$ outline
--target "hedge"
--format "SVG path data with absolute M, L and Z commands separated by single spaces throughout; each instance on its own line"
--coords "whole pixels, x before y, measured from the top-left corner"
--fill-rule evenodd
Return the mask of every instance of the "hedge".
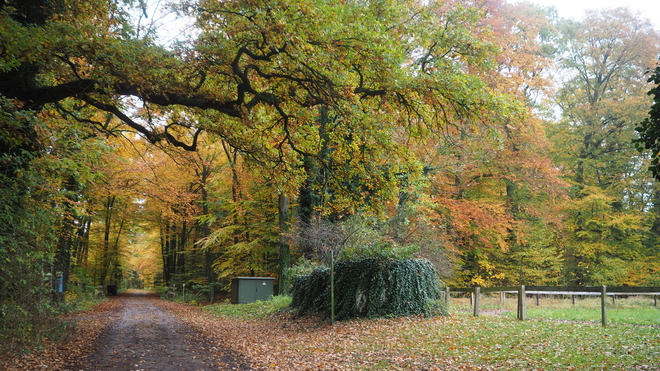
M 428 260 L 397 260 L 363 259 L 343 261 L 335 264 L 335 306 L 336 318 L 340 320 L 358 317 L 392 317 L 428 314 L 433 308 L 431 304 L 440 298 L 440 285 L 433 266 Z M 291 307 L 301 315 L 322 313 L 330 316 L 330 268 L 320 268 L 307 275 L 296 277 L 293 282 Z

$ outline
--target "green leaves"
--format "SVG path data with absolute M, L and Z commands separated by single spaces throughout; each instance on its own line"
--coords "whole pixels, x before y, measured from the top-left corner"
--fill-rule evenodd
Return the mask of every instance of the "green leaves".
M 432 264 L 425 260 L 396 260 L 362 259 L 360 260 L 348 260 L 337 263 L 335 267 L 335 283 L 336 311 L 338 319 L 347 319 L 355 317 L 407 316 L 426 313 L 431 309 L 430 302 L 439 299 L 439 289 L 437 276 Z M 330 305 L 329 287 L 330 273 L 328 268 L 319 268 L 308 275 L 296 277 L 293 282 L 291 307 L 302 314 L 317 313 L 329 314 Z
M 418 139 L 430 130 L 440 130 L 451 122 L 462 120 L 467 126 L 493 119 L 493 111 L 506 117 L 520 109 L 506 98 L 491 91 L 478 74 L 491 68 L 488 59 L 496 51 L 485 35 L 475 28 L 483 14 L 470 7 L 433 3 L 421 5 L 411 1 L 359 2 L 308 1 L 261 1 L 201 2 L 191 13 L 198 17 L 201 34 L 195 47 L 200 68 L 207 70 L 206 80 L 200 91 L 224 94 L 244 106 L 239 121 L 221 119 L 204 125 L 205 129 L 222 135 L 231 145 L 241 149 L 262 163 L 286 164 L 288 174 L 292 174 L 305 158 L 326 156 L 323 166 L 332 167 L 333 179 L 365 179 L 366 190 L 346 188 L 347 184 L 337 185 L 334 200 L 339 210 L 386 201 L 395 197 L 397 184 L 380 169 L 387 168 L 396 173 L 398 166 L 407 170 L 418 166 L 403 143 L 410 138 Z M 332 118 L 331 124 L 325 126 L 318 121 L 326 110 Z M 301 178 L 296 176 L 282 181 L 301 183 Z M 363 197 L 368 193 L 377 198 Z
M 649 167 L 657 181 L 660 179 L 660 89 L 660 67 L 656 67 L 651 76 L 649 77 L 648 82 L 655 84 L 647 93 L 653 98 L 653 102 L 646 118 L 634 129 L 639 133 L 640 137 L 635 139 L 634 143 L 637 150 L 642 152 L 646 150 L 651 150 L 651 163 Z

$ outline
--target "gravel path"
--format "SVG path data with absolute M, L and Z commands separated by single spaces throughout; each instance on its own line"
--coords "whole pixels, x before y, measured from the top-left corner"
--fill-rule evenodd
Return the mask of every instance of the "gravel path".
M 202 335 L 167 312 L 163 307 L 159 306 L 160 299 L 153 293 L 137 290 L 130 290 L 110 300 L 119 300 L 118 309 L 111 314 L 112 318 L 108 329 L 96 342 L 92 352 L 70 367 L 71 370 L 146 370 L 174 371 L 193 370 L 252 370 L 246 361 L 230 351 L 210 345 Z

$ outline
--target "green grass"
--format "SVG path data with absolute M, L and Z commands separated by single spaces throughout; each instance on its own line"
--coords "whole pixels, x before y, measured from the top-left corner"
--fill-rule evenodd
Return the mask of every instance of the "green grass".
M 291 298 L 288 296 L 273 296 L 270 300 L 264 301 L 257 301 L 252 303 L 242 304 L 232 304 L 226 303 L 204 306 L 203 310 L 214 313 L 220 316 L 236 318 L 247 320 L 257 320 L 266 318 L 276 312 L 286 309 L 291 304 Z
M 594 324 L 540 321 L 518 321 L 514 319 L 499 317 L 484 317 L 452 316 L 446 326 L 436 326 L 433 321 L 414 321 L 404 328 L 388 335 L 389 339 L 396 338 L 405 340 L 400 346 L 406 354 L 414 353 L 419 357 L 426 355 L 433 355 L 440 359 L 453 359 L 463 364 L 511 370 L 532 369 L 552 370 L 557 369 L 574 369 L 579 370 L 592 369 L 647 369 L 660 366 L 660 329 L 656 328 L 617 325 L 606 327 Z M 378 346 L 379 338 L 361 339 L 373 346 Z
M 537 307 L 535 298 L 528 298 L 526 302 L 528 319 L 539 319 L 593 322 L 601 323 L 600 297 L 590 297 L 577 299 L 574 305 L 570 299 L 563 299 L 542 297 Z M 648 298 L 633 297 L 617 299 L 613 305 L 610 297 L 606 302 L 608 323 L 615 324 L 650 325 L 660 325 L 660 307 L 653 306 L 653 300 Z M 505 316 L 516 318 L 516 298 L 508 298 L 503 306 L 497 298 L 485 298 L 479 307 L 484 311 L 498 310 Z M 456 313 L 466 313 L 471 314 L 472 310 L 467 299 L 452 300 L 452 311 Z
M 527 308 L 527 319 L 543 319 L 594 322 L 601 322 L 601 313 L 600 309 L 590 308 L 569 309 L 553 308 Z M 608 323 L 642 325 L 660 325 L 660 309 L 656 308 L 630 309 L 632 308 L 615 308 L 607 308 L 607 317 Z M 514 318 L 517 313 L 510 311 L 503 314 Z
M 343 359 L 342 367 L 357 370 L 461 369 L 532 370 L 615 370 L 660 369 L 660 327 L 614 324 L 604 327 L 597 323 L 560 321 L 517 320 L 506 316 L 488 316 L 472 317 L 467 304 L 459 301 L 452 304 L 453 315 L 433 318 L 413 317 L 394 319 L 342 321 L 335 326 L 322 326 L 313 329 L 314 338 L 310 340 L 308 331 L 289 332 L 286 338 L 277 337 L 278 347 L 298 351 L 301 358 L 313 354 L 320 363 Z M 263 319 L 287 306 L 291 302 L 289 297 L 276 297 L 269 301 L 238 305 L 225 304 L 209 306 L 204 308 L 221 316 L 251 320 Z M 582 313 L 585 319 L 591 315 L 592 298 L 576 303 L 575 307 L 563 301 L 541 301 L 541 308 L 529 308 L 529 316 L 548 318 L 555 313 L 560 317 L 569 313 Z M 633 321 L 645 321 L 646 315 L 638 314 L 649 312 L 649 319 L 660 312 L 645 302 L 638 303 L 617 300 L 617 308 L 609 310 L 613 319 L 619 311 L 622 318 L 632 315 Z M 279 324 L 261 321 L 254 324 L 256 329 L 268 323 L 279 331 Z M 502 309 L 498 302 L 484 302 L 485 307 Z M 515 300 L 509 300 L 505 307 L 515 306 Z M 599 321 L 599 312 L 594 317 L 587 320 Z M 257 332 L 266 336 L 270 331 Z

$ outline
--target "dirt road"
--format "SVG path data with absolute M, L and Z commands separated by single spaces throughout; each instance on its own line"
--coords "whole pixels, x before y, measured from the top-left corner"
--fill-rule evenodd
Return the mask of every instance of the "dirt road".
M 252 370 L 248 362 L 229 350 L 208 343 L 202 335 L 167 312 L 163 307 L 159 306 L 160 299 L 154 294 L 147 291 L 130 290 L 110 299 L 120 301 L 117 311 L 109 314 L 113 317 L 108 328 L 93 345 L 93 351 L 85 357 L 78 360 L 69 369 L 74 370 L 158 370 L 162 371 L 199 370 Z

